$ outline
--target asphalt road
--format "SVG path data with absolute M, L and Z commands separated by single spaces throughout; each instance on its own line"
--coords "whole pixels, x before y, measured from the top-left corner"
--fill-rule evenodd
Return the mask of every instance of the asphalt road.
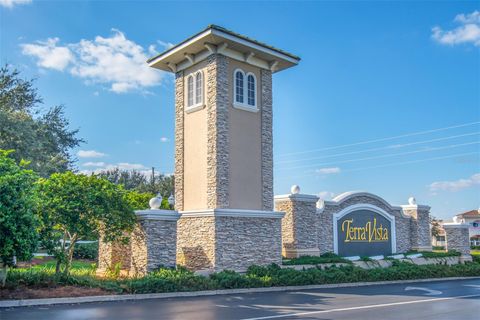
M 106 319 L 122 320 L 127 319 L 180 319 L 184 320 L 217 319 L 346 319 L 433 319 L 437 320 L 448 319 L 480 319 L 480 279 L 456 281 L 443 281 L 361 287 L 264 293 L 243 294 L 186 298 L 176 298 L 138 301 L 96 303 L 68 305 L 12 308 L 0 310 L 0 320 L 21 319 L 49 320 Z

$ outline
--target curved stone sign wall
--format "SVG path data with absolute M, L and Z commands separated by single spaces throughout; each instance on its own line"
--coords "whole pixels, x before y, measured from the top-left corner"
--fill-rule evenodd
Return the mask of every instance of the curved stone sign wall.
M 358 209 L 350 212 L 340 217 L 335 217 L 336 227 L 336 252 L 341 256 L 363 256 L 386 255 L 392 254 L 392 221 L 380 213 L 367 209 Z

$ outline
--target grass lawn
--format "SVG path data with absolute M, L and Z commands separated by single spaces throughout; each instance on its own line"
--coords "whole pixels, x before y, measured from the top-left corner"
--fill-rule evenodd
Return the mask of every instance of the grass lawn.
M 85 260 L 73 260 L 72 263 L 71 268 L 72 272 L 74 270 L 85 270 L 83 269 L 94 270 L 96 267 L 96 263 L 93 261 L 90 262 Z M 35 265 L 30 268 L 34 269 L 38 269 L 51 268 L 55 269 L 56 264 L 56 260 L 49 260 Z

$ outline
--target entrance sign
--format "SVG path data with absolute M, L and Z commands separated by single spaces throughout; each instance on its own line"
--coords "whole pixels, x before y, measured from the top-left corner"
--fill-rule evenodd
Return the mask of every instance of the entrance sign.
M 394 244 L 395 240 L 395 218 L 379 208 L 371 206 L 366 206 L 360 207 L 352 206 L 335 215 L 334 216 L 334 249 L 335 253 L 341 256 L 362 256 L 389 255 L 395 252 L 395 248 Z

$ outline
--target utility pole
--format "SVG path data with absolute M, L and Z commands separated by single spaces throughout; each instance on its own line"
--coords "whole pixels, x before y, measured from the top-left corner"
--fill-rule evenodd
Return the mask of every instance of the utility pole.
M 152 169 L 151 182 L 152 188 L 152 192 L 155 193 L 156 193 L 155 190 L 155 170 L 153 166 Z

